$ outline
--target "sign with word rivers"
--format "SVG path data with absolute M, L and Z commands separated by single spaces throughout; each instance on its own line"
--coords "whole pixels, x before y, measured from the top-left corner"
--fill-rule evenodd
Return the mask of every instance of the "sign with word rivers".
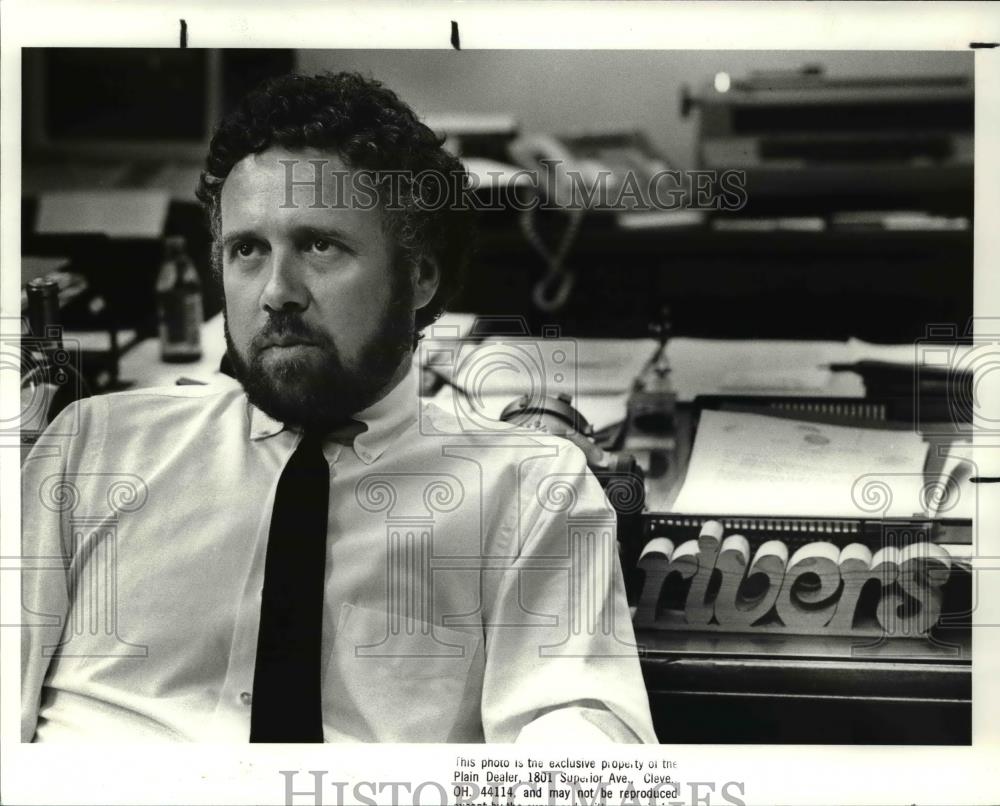
M 941 616 L 943 588 L 952 570 L 952 559 L 945 548 L 929 542 L 917 542 L 903 547 L 887 546 L 875 552 L 857 542 L 841 548 L 825 540 L 806 544 L 789 556 L 787 545 L 777 539 L 761 543 L 751 562 L 749 541 L 738 533 L 724 538 L 722 524 L 708 520 L 702 527 L 699 537 L 676 546 L 665 537 L 652 539 L 642 551 L 638 565 L 645 575 L 635 619 L 636 626 L 647 629 L 849 636 L 876 635 L 925 636 Z

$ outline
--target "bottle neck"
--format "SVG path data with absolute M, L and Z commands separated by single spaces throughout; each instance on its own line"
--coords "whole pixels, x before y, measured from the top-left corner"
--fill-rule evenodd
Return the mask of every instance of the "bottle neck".
M 165 240 L 163 253 L 165 262 L 173 262 L 179 265 L 183 264 L 187 259 L 185 238 L 177 236 L 172 236 Z

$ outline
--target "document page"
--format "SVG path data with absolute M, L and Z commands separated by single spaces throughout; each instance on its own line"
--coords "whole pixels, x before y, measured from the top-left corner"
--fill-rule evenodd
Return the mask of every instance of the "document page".
M 925 511 L 925 480 L 923 469 L 928 447 L 919 436 L 909 431 L 887 431 L 812 423 L 784 418 L 709 410 L 702 413 L 684 484 L 672 510 L 691 514 L 851 517 L 909 517 Z

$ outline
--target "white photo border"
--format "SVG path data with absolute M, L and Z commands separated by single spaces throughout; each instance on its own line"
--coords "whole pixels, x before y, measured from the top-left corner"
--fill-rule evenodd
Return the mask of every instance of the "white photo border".
M 2 29 L 2 135 L 0 139 L 2 218 L 0 313 L 19 316 L 20 82 L 21 47 L 78 46 L 177 47 L 181 19 L 186 21 L 189 47 L 402 48 L 451 48 L 451 21 L 458 22 L 462 49 L 515 49 L 964 50 L 972 43 L 1000 43 L 1000 15 L 987 3 L 647 3 L 609 2 L 439 3 L 239 2 L 224 0 L 211 4 L 148 2 L 97 3 L 6 0 L 0 6 Z M 19 744 L 18 628 L 0 627 L 0 730 L 2 734 L 2 800 L 10 804 L 102 803 L 285 804 L 283 770 L 327 770 L 329 781 L 450 781 L 456 756 L 673 758 L 683 780 L 745 783 L 742 799 L 748 804 L 997 803 L 1000 799 L 1000 780 L 996 774 L 1000 732 L 1000 627 L 974 630 L 973 747 L 771 746 L 674 746 L 613 748 L 489 746 L 296 746 L 116 745 L 56 747 Z M 1000 47 L 975 49 L 975 315 L 979 321 L 1000 323 L 1000 82 Z M 3 505 L 0 509 L 0 558 L 19 555 L 19 511 L 8 503 L 17 498 L 18 452 L 0 451 Z M 1000 571 L 982 572 L 976 621 L 1000 626 Z M 980 531 L 991 555 L 1000 558 L 1000 500 L 983 495 Z M 5 573 L 0 583 L 1 624 L 15 623 L 20 601 L 16 573 Z M 983 378 L 986 400 L 1000 403 L 1000 372 Z M 993 476 L 1000 476 L 1000 446 L 977 461 Z M 17 391 L 0 387 L 0 405 L 7 406 Z M 336 803 L 332 787 L 322 802 Z

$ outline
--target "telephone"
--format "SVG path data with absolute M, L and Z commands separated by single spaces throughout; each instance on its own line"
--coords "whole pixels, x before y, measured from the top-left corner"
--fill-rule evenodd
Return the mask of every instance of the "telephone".
M 626 199 L 634 199 L 630 193 L 621 199 L 622 205 L 617 204 L 627 182 L 636 189 L 643 203 L 650 202 L 647 191 L 656 174 L 669 169 L 669 162 L 658 153 L 642 132 L 636 131 L 610 131 L 558 136 L 537 134 L 518 137 L 508 146 L 511 159 L 520 166 L 537 172 L 537 187 L 543 199 L 542 206 L 546 209 L 598 209 L 623 210 L 635 206 L 624 204 Z
M 655 173 L 668 169 L 668 162 L 659 155 L 640 131 L 611 131 L 561 136 L 535 134 L 518 137 L 508 147 L 513 162 L 535 173 L 535 188 L 539 203 L 521 211 L 521 226 L 527 240 L 546 262 L 546 273 L 535 285 L 532 298 L 537 308 L 547 313 L 563 308 L 571 293 L 575 279 L 566 261 L 586 213 L 591 210 L 627 211 L 650 202 L 648 190 Z M 550 247 L 542 238 L 536 225 L 537 209 L 563 211 L 568 217 L 568 222 L 554 247 Z

